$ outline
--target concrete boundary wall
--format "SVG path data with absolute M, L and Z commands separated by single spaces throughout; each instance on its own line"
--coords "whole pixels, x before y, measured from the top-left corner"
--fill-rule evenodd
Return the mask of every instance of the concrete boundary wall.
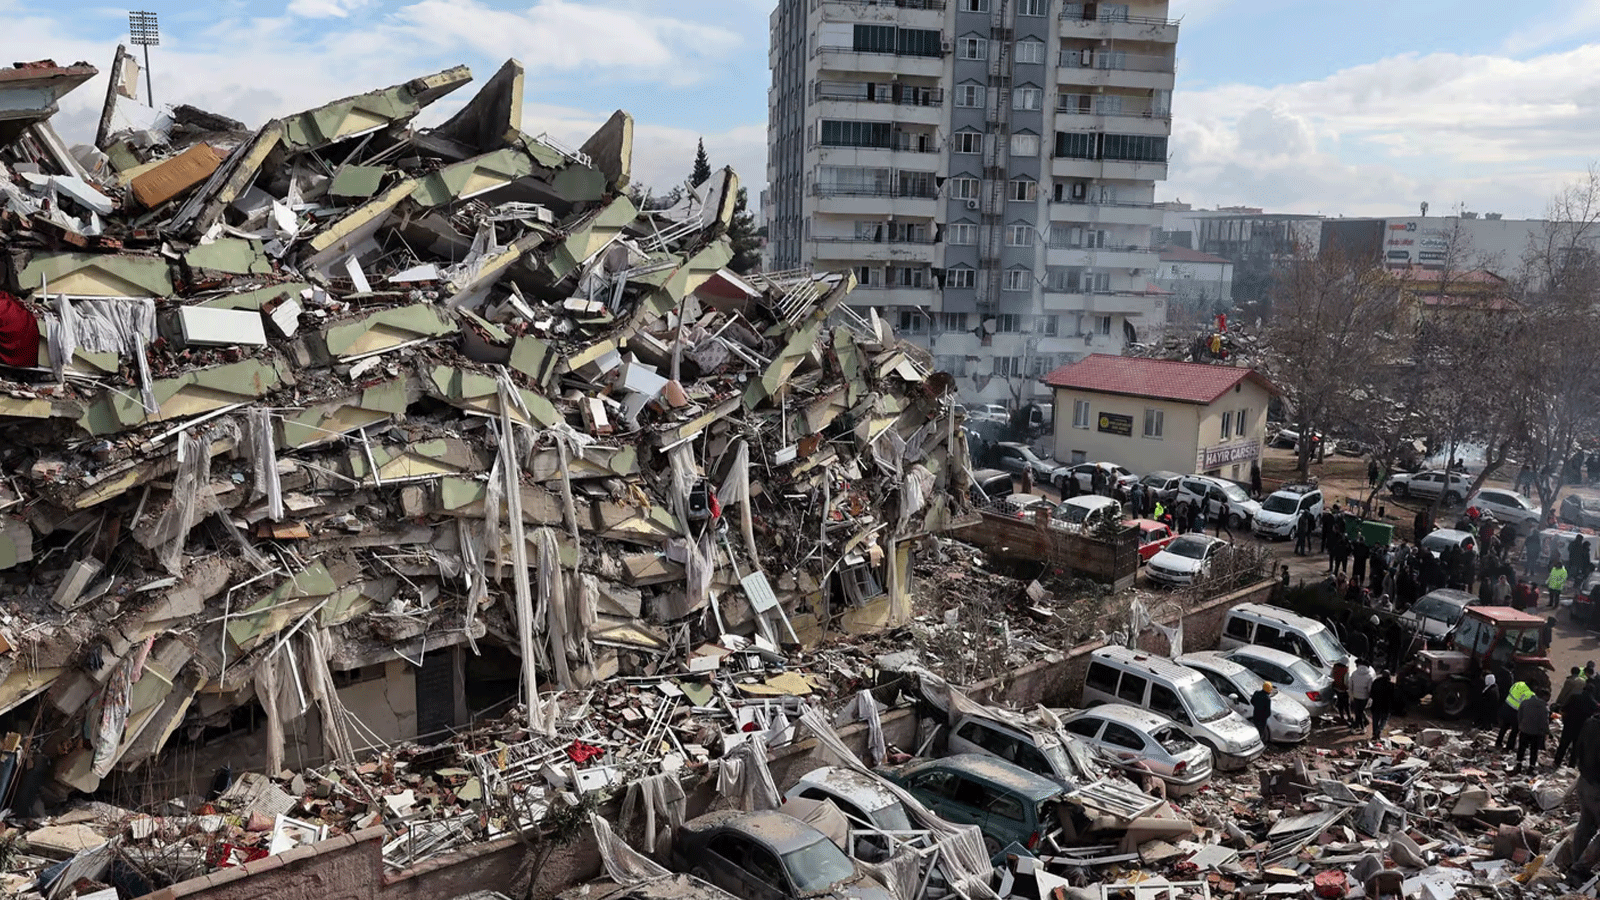
M 376 826 L 193 879 L 146 895 L 151 900 L 257 900 L 444 900 L 485 888 L 505 889 L 525 864 L 527 851 L 516 836 L 476 845 L 395 873 L 385 873 L 381 852 L 387 833 Z M 971 695 L 986 702 L 1020 707 L 1076 705 L 1090 654 L 1105 642 L 1092 642 L 969 687 Z M 1156 619 L 1169 626 L 1182 617 L 1187 650 L 1216 646 L 1225 612 L 1240 603 L 1266 601 L 1275 582 L 1266 581 L 1181 611 L 1157 609 Z M 592 841 L 579 841 L 555 849 L 541 864 L 535 882 L 536 894 L 545 897 L 598 875 L 601 863 Z M 784 786 L 825 761 L 817 759 L 815 739 L 795 741 L 774 752 L 769 762 L 776 782 Z M 917 723 L 913 710 L 897 708 L 882 717 L 887 742 L 904 748 L 914 745 Z M 724 803 L 711 783 L 702 783 L 689 791 L 688 816 L 693 816 Z M 864 724 L 841 729 L 841 737 L 857 753 L 865 752 L 868 735 Z M 1155 632 L 1141 637 L 1141 646 L 1154 653 L 1167 653 L 1166 639 Z M 614 822 L 620 817 L 620 802 L 612 802 L 599 811 Z M 638 847 L 643 839 L 637 828 L 620 830 Z

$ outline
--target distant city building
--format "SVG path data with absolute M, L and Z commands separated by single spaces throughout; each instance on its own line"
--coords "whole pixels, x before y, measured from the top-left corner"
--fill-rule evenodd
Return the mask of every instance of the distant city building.
M 965 401 L 1019 404 L 1047 397 L 1039 378 L 1064 363 L 1097 351 L 1119 353 L 1128 341 L 1149 339 L 1166 324 L 1166 294 L 1153 286 L 1162 213 L 1154 204 L 1155 183 L 1166 178 L 1178 23 L 1169 19 L 1167 0 L 1120 3 L 1056 3 L 1040 0 L 785 0 L 771 15 L 768 186 L 762 202 L 768 228 L 767 269 L 851 269 L 861 284 L 849 302 L 882 310 L 903 335 L 930 349 L 939 368 L 956 376 Z
M 1273 273 L 1279 265 L 1297 255 L 1316 252 L 1322 236 L 1322 216 L 1266 212 L 1260 208 L 1236 206 L 1213 210 L 1167 209 L 1163 215 L 1163 238 L 1168 246 L 1183 247 L 1226 259 L 1234 265 L 1230 300 L 1236 305 L 1266 300 L 1272 286 Z
M 1180 246 L 1170 246 L 1161 249 L 1155 284 L 1168 293 L 1168 319 L 1196 321 L 1232 307 L 1234 264 L 1228 259 Z

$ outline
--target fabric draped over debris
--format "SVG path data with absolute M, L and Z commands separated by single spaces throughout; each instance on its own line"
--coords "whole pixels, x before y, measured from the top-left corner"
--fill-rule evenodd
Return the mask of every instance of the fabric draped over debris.
M 866 631 L 909 622 L 911 547 L 966 514 L 959 476 L 968 466 L 949 389 L 931 378 L 931 358 L 844 304 L 856 283 L 850 273 L 731 274 L 727 231 L 740 181 L 720 169 L 671 209 L 640 209 L 630 197 L 632 119 L 620 111 L 578 149 L 522 129 L 520 64 L 511 61 L 440 128 L 419 127 L 418 114 L 471 82 L 466 67 L 451 68 L 276 119 L 257 129 L 189 106 L 152 110 L 135 101 L 138 79 L 116 79 L 94 144 L 66 148 L 45 110 L 0 128 L 0 242 L 8 262 L 0 303 L 0 570 L 9 592 L 0 616 L 0 703 L 24 756 L 48 767 L 47 787 L 23 798 L 31 808 L 149 766 L 259 705 L 270 776 L 301 762 L 306 734 L 317 734 L 321 761 L 343 764 L 390 746 L 349 698 L 343 676 L 401 661 L 419 672 L 437 652 L 499 648 L 521 659 L 514 697 L 532 743 L 569 736 L 570 700 L 616 676 L 707 675 L 738 651 L 814 645 L 829 631 Z M 769 803 L 776 792 L 751 735 L 744 785 Z M 672 791 L 660 784 L 641 803 L 673 822 Z M 93 67 L 33 66 L 79 84 Z M 0 94 L 34 80 L 0 77 Z

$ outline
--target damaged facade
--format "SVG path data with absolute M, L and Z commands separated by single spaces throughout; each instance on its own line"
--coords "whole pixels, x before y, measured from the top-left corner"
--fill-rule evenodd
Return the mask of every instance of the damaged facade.
M 627 196 L 633 122 L 619 111 L 579 149 L 522 130 L 522 66 L 510 61 L 439 128 L 417 129 L 413 118 L 472 79 L 458 67 L 277 119 L 254 131 L 204 110 L 140 106 L 134 61 L 119 51 L 95 146 L 67 147 L 48 122 L 56 96 L 95 74 L 93 66 L 40 63 L 0 72 L 0 225 L 7 293 L 0 295 L 0 470 L 0 565 L 8 587 L 0 618 L 0 730 L 12 755 L 0 772 L 0 803 L 22 811 L 159 771 L 176 793 L 203 793 L 216 765 L 275 773 L 447 731 L 520 702 L 553 728 L 554 696 L 614 677 L 716 668 L 734 634 L 767 648 L 814 643 L 829 629 L 864 630 L 907 621 L 913 542 L 956 518 L 966 460 L 947 385 L 930 374 L 930 358 L 840 305 L 856 284 L 849 274 L 744 280 L 724 270 L 738 177 L 722 169 L 674 208 L 642 213 Z

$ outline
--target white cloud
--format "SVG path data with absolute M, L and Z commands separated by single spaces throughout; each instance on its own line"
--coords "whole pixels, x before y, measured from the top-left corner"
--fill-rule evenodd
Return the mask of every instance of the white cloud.
M 287 8 L 288 15 L 309 18 L 346 18 L 353 11 L 367 5 L 370 0 L 291 0 Z

